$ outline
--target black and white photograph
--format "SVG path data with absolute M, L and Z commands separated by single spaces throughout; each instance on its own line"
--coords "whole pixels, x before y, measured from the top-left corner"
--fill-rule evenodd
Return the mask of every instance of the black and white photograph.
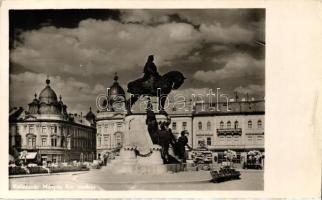
M 226 9 L 51 9 L 9 10 L 9 159 L 8 163 L 9 190 L 84 190 L 88 191 L 143 190 L 242 190 L 248 191 L 264 190 L 265 150 L 265 127 L 265 8 L 240 9 Z

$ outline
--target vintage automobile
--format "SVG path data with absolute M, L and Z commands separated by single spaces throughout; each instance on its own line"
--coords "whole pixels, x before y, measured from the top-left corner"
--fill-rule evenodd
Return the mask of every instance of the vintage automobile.
M 212 177 L 212 182 L 216 183 L 225 181 L 229 180 L 240 179 L 240 175 L 241 175 L 239 171 L 237 171 L 234 169 L 228 166 L 222 166 L 219 171 L 213 170 L 210 172 Z

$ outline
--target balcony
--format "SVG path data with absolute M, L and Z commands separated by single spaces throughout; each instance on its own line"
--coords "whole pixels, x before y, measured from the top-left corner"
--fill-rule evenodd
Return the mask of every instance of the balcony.
M 67 147 L 53 146 L 37 146 L 37 149 L 45 149 L 60 150 L 68 150 L 68 148 Z
M 223 128 L 219 129 L 216 129 L 217 133 L 218 136 L 223 135 L 239 135 L 239 137 L 242 133 L 242 129 L 240 128 Z

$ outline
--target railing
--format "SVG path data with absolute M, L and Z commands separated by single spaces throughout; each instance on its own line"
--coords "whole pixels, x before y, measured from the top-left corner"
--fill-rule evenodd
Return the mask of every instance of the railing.
M 242 129 L 240 128 L 220 128 L 222 129 L 217 129 L 217 135 L 241 135 L 242 133 Z
M 67 147 L 53 146 L 38 146 L 35 148 L 40 149 L 48 149 L 63 150 L 67 150 L 68 148 Z

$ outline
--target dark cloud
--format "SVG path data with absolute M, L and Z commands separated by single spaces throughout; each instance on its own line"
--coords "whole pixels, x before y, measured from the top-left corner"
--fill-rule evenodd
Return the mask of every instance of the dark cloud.
M 47 73 L 59 82 L 57 93 L 63 93 L 69 103 L 82 110 L 95 102 L 95 95 L 101 92 L 105 92 L 104 88 L 112 85 L 114 73 L 118 72 L 120 84 L 124 86 L 130 81 L 142 76 L 142 70 L 148 54 L 155 54 L 155 62 L 161 74 L 174 70 L 182 71 L 188 79 L 183 86 L 181 91 L 188 93 L 192 91 L 204 91 L 208 88 L 221 88 L 228 93 L 238 92 L 251 94 L 255 96 L 264 96 L 265 62 L 265 9 L 214 9 L 192 10 L 146 10 L 38 10 L 10 11 L 10 79 L 12 84 L 10 85 L 11 99 L 10 104 L 25 105 L 28 100 L 19 98 L 23 96 L 28 97 L 33 95 L 33 87 L 43 81 L 42 79 Z M 73 98 L 80 92 L 84 93 L 86 97 L 82 98 Z M 80 91 L 75 88 L 77 84 L 84 86 L 85 90 Z M 61 83 L 72 85 L 70 90 L 60 84 Z M 19 97 L 15 96 L 12 90 L 20 93 Z M 28 85 L 29 89 L 18 89 Z

